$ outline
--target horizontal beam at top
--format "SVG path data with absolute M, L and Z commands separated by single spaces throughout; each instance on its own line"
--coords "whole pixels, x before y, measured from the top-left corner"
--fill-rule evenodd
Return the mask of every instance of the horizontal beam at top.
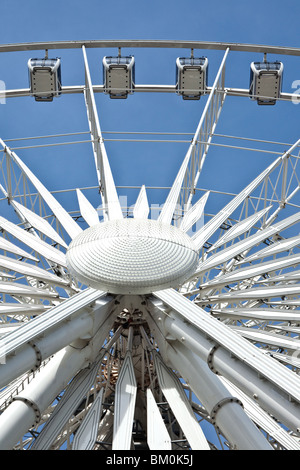
M 176 93 L 177 90 L 175 85 L 164 85 L 154 84 L 152 85 L 148 84 L 142 85 L 135 85 L 133 91 L 134 92 L 139 92 L 170 93 Z M 9 98 L 31 96 L 32 94 L 29 88 L 22 89 L 0 90 L 0 98 Z M 249 98 L 249 89 L 245 89 L 225 87 L 224 89 L 228 96 L 247 97 Z M 69 94 L 84 93 L 85 85 L 74 85 L 72 86 L 62 86 L 61 91 L 62 94 Z M 281 93 L 278 99 L 276 100 L 291 101 L 295 98 L 295 93 Z M 93 85 L 93 89 L 94 93 L 104 93 L 105 89 L 104 85 Z M 206 95 L 210 92 L 212 87 L 206 87 Z
M 0 52 L 8 52 L 59 49 L 73 49 L 85 47 L 88 48 L 140 48 L 175 48 L 198 49 L 225 50 L 228 48 L 232 51 L 278 54 L 300 56 L 300 48 L 283 46 L 274 46 L 249 44 L 217 42 L 195 41 L 165 40 L 76 40 L 74 41 L 59 41 L 43 42 L 21 43 L 4 44 L 0 45 Z

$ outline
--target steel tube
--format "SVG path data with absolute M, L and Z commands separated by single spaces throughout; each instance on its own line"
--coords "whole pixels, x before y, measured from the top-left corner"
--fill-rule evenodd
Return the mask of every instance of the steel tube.
M 51 332 L 46 336 L 35 341 L 36 349 L 40 351 L 42 361 L 61 349 L 87 333 L 93 327 L 93 320 L 91 315 L 84 314 L 79 317 L 72 320 L 62 325 L 60 324 Z M 3 387 L 27 371 L 36 368 L 37 356 L 34 347 L 30 343 L 16 351 L 15 355 L 8 356 L 5 363 L 0 365 L 0 387 Z
M 167 349 L 167 354 L 170 361 L 173 365 L 181 374 L 184 379 L 190 384 L 192 389 L 202 403 L 215 421 L 216 425 L 222 432 L 234 448 L 240 450 L 272 450 L 272 447 L 246 414 L 240 404 L 235 401 L 226 388 L 217 377 L 209 369 L 207 364 L 181 344 L 177 342 Z
M 23 398 L 12 402 L 0 417 L 0 450 L 7 450 L 12 449 L 25 433 L 35 424 L 36 416 L 33 405 L 33 403 L 40 414 L 55 398 L 66 386 L 76 372 L 85 366 L 92 349 L 88 346 L 83 349 L 75 349 L 69 346 L 57 354 L 43 369 L 18 397 Z
M 197 41 L 163 40 L 136 40 L 132 39 L 124 40 L 111 40 L 87 40 L 65 41 L 38 42 L 2 44 L 0 47 L 0 52 L 30 51 L 60 49 L 80 49 L 84 46 L 87 48 L 145 48 L 174 48 L 220 50 L 225 50 L 228 48 L 233 51 L 289 55 L 300 56 L 300 48 L 292 47 L 234 43 Z
M 266 380 L 262 380 L 255 371 L 239 360 L 233 357 L 221 345 L 214 350 L 213 355 L 211 353 L 216 343 L 210 341 L 203 335 L 192 327 L 178 318 L 174 318 L 166 317 L 164 323 L 167 332 L 183 343 L 202 359 L 206 362 L 209 360 L 214 371 L 225 377 L 242 390 L 249 396 L 257 401 L 261 407 L 274 416 L 291 429 L 296 432 L 300 432 L 300 415 L 299 406 L 295 403 L 289 400 L 288 396 L 283 394 L 282 390 Z

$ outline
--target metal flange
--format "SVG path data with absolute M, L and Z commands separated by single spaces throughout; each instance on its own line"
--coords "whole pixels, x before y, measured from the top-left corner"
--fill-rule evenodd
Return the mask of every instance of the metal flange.
M 213 408 L 210 413 L 210 416 L 212 424 L 215 425 L 216 423 L 216 416 L 218 412 L 222 407 L 223 406 L 228 403 L 236 403 L 240 405 L 243 409 L 243 404 L 238 398 L 234 397 L 227 397 L 222 399 L 213 407 Z

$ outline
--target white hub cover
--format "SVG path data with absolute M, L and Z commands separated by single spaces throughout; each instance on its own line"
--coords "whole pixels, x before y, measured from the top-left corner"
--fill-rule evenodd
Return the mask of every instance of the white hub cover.
M 185 281 L 194 272 L 197 265 L 199 254 L 190 237 L 176 227 L 164 224 L 154 220 L 142 219 L 118 219 L 96 225 L 87 229 L 72 240 L 67 252 L 67 264 L 72 275 L 79 281 L 91 287 L 117 294 L 145 294 L 172 287 L 176 287 Z

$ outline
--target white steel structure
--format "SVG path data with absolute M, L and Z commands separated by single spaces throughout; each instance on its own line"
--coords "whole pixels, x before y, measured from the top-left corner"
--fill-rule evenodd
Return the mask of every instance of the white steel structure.
M 229 449 L 268 450 L 277 449 L 300 450 L 300 331 L 299 236 L 300 206 L 297 200 L 300 181 L 297 171 L 300 139 L 282 152 L 237 194 L 232 194 L 216 214 L 207 214 L 204 207 L 211 196 L 206 188 L 200 198 L 201 176 L 223 106 L 233 96 L 249 97 L 249 90 L 225 87 L 225 65 L 230 54 L 236 52 L 300 56 L 300 49 L 268 46 L 179 41 L 128 41 L 79 41 L 0 45 L 0 53 L 60 49 L 82 49 L 85 83 L 79 86 L 61 86 L 60 95 L 83 94 L 87 112 L 100 199 L 101 212 L 88 199 L 83 188 L 73 189 L 77 199 L 77 208 L 67 209 L 21 158 L 22 150 L 13 149 L 1 138 L 1 202 L 11 210 L 0 215 L 0 263 L 0 449 L 169 450 L 175 451 Z M 146 187 L 142 186 L 132 212 L 121 206 L 99 120 L 95 95 L 101 93 L 106 100 L 104 86 L 92 84 L 87 49 L 116 48 L 186 48 L 192 50 L 225 51 L 214 79 L 205 89 L 204 106 L 180 167 L 158 217 L 151 219 Z M 153 92 L 179 94 L 177 85 L 141 85 L 135 82 L 130 93 Z M 30 88 L 2 90 L 2 99 L 30 96 Z M 277 100 L 291 101 L 293 95 L 281 92 Z M 192 228 L 204 216 L 204 223 L 193 232 Z

